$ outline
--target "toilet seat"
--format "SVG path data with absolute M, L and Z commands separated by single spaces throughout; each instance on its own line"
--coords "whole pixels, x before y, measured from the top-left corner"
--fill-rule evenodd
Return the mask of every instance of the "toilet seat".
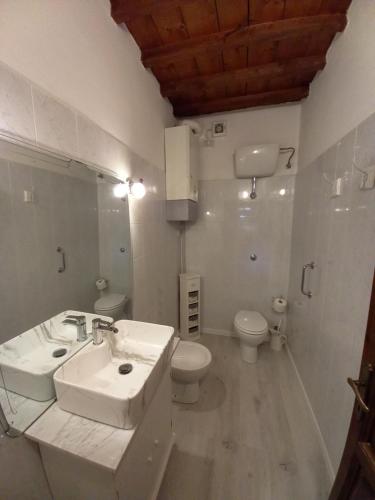
M 112 310 L 124 304 L 126 300 L 126 296 L 122 294 L 111 293 L 106 295 L 105 295 L 97 300 L 94 305 L 95 309 L 95 310 L 106 311 Z
M 242 333 L 248 335 L 262 335 L 268 331 L 268 325 L 266 320 L 258 311 L 254 311 L 240 310 L 236 315 L 234 320 L 234 324 L 237 329 Z

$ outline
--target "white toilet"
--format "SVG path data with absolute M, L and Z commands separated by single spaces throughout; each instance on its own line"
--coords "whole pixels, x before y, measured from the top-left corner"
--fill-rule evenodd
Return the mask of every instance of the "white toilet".
M 128 300 L 126 296 L 122 294 L 112 293 L 107 294 L 103 295 L 95 302 L 94 307 L 95 312 L 99 315 L 107 316 L 112 318 L 116 321 L 122 317 L 124 313 L 124 308 L 127 301 Z
M 254 363 L 257 361 L 258 349 L 258 345 L 264 342 L 267 337 L 268 331 L 268 325 L 266 320 L 258 311 L 252 311 L 242 310 L 235 315 L 234 322 L 235 330 L 239 337 L 240 342 L 241 354 L 243 360 L 249 363 Z
M 182 403 L 194 403 L 198 401 L 200 392 L 199 383 L 207 373 L 212 360 L 212 356 L 209 350 L 204 346 L 198 343 L 187 341 L 180 341 L 172 357 L 171 363 L 172 391 L 172 397 L 174 401 Z

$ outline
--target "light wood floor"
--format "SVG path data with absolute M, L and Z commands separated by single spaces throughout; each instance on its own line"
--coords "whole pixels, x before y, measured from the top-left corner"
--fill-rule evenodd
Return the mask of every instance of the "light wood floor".
M 254 366 L 241 362 L 238 342 L 234 339 L 210 335 L 204 335 L 201 342 L 212 351 L 213 361 L 209 374 L 201 386 L 201 396 L 199 402 L 193 405 L 174 404 L 174 421 L 177 438 L 157 500 L 328 500 L 329 482 L 316 434 L 302 393 L 289 360 L 285 352 L 272 352 L 267 343 L 261 347 L 258 361 Z

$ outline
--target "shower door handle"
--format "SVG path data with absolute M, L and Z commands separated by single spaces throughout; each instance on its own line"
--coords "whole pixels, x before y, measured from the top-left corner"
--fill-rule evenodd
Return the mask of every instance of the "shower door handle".
M 305 285 L 306 273 L 307 269 L 311 269 L 312 271 L 315 267 L 315 263 L 314 262 L 310 262 L 310 263 L 304 265 L 302 269 L 301 288 L 301 293 L 309 298 L 313 297 L 312 296 L 312 292 L 310 291 L 305 291 Z

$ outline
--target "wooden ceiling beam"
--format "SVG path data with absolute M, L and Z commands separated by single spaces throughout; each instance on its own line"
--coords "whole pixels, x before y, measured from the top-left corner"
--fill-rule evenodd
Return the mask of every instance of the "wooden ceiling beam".
M 261 78 L 268 78 L 284 76 L 299 76 L 306 73 L 313 74 L 325 67 L 325 56 L 315 56 L 303 57 L 239 69 L 177 80 L 166 82 L 161 84 L 161 92 L 163 96 L 172 98 L 185 93 L 201 91 L 213 85 L 226 85 L 234 83 L 244 84 L 251 80 Z
M 195 37 L 165 45 L 143 50 L 142 60 L 145 67 L 150 67 L 154 65 L 165 65 L 188 58 L 191 58 L 203 53 L 216 52 L 229 48 L 244 46 L 250 46 L 258 42 L 278 41 L 292 37 L 310 35 L 317 32 L 328 31 L 334 33 L 343 31 L 347 23 L 346 14 L 324 14 L 312 16 L 294 18 L 254 24 L 236 29 L 222 31 Z
M 174 112 L 177 117 L 183 117 L 230 111 L 238 109 L 260 106 L 274 105 L 289 102 L 298 101 L 308 96 L 309 90 L 309 86 L 303 86 L 294 88 L 279 90 L 247 95 L 190 103 L 174 105 Z
M 125 23 L 134 18 L 140 16 L 152 15 L 155 11 L 160 13 L 163 9 L 171 9 L 193 3 L 201 2 L 201 3 L 209 1 L 207 0 L 111 0 L 111 14 L 116 23 Z

